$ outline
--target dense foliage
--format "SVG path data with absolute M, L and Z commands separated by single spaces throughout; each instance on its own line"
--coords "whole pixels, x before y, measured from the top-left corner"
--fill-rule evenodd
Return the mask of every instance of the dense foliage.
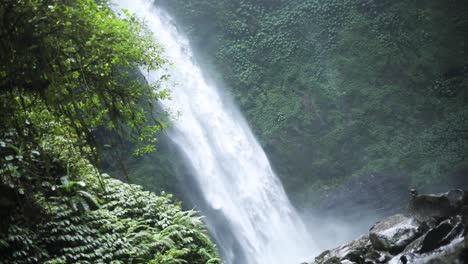
M 27 147 L 18 146 L 18 136 L 13 129 L 1 135 L 0 146 L 0 157 L 4 162 L 0 168 L 2 179 L 0 202 L 0 258 L 3 263 L 190 263 L 220 263 L 216 248 L 207 235 L 201 220 L 194 211 L 182 211 L 180 204 L 171 202 L 171 196 L 164 194 L 157 196 L 137 185 L 130 185 L 103 175 L 82 156 L 83 151 L 91 151 L 89 147 L 80 151 L 76 148 L 79 138 L 67 137 L 66 133 L 59 134 L 49 133 L 43 135 L 39 144 L 30 143 Z M 38 125 L 42 131 L 45 129 Z
M 131 144 L 138 155 L 154 150 L 155 134 L 165 126 L 166 114 L 153 108 L 154 102 L 167 96 L 167 92 L 159 88 L 159 84 L 149 85 L 139 76 L 137 67 L 148 69 L 158 69 L 166 62 L 161 56 L 161 50 L 143 24 L 130 14 L 115 14 L 103 1 L 85 0 L 29 0 L 23 1 L 5 0 L 0 3 L 0 263 L 218 263 L 217 250 L 207 236 L 200 218 L 194 211 L 182 211 L 180 204 L 172 202 L 169 195 L 156 196 L 138 186 L 126 184 L 110 178 L 97 169 L 103 144 L 96 144 L 100 133 L 107 133 L 118 138 L 134 139 Z M 160 76 L 163 81 L 168 76 Z
M 5 127 L 14 128 L 21 134 L 21 129 L 26 117 L 20 116 L 23 112 L 38 108 L 44 108 L 43 114 L 52 116 L 74 130 L 74 133 L 86 139 L 86 144 L 94 143 L 92 130 L 98 126 L 104 126 L 110 129 L 123 130 L 128 126 L 139 128 L 137 140 L 141 142 L 154 142 L 153 134 L 164 125 L 156 120 L 150 124 L 143 107 L 154 99 L 168 96 L 165 90 L 157 91 L 157 87 L 149 85 L 134 77 L 134 68 L 140 66 L 149 69 L 158 69 L 165 61 L 161 56 L 161 50 L 153 41 L 149 33 L 139 21 L 129 13 L 122 20 L 105 5 L 98 5 L 93 0 L 70 1 L 13 1 L 5 0 L 0 8 L 1 20 L 0 80 L 2 107 L 2 123 Z M 152 150 L 148 145 L 143 145 L 140 151 Z
M 305 197 L 320 187 L 333 185 L 350 176 L 371 173 L 404 174 L 411 177 L 413 185 L 446 184 L 453 178 L 459 178 L 467 172 L 468 134 L 468 53 L 468 35 L 467 2 L 462 0 L 441 1 L 435 0 L 409 1 L 364 1 L 342 0 L 327 1 L 309 0 L 304 1 L 216 0 L 159 0 L 177 19 L 189 35 L 193 44 L 202 54 L 201 59 L 213 64 L 227 83 L 269 154 L 288 190 Z
M 163 194 L 159 196 L 144 190 L 139 186 L 126 184 L 107 177 L 103 178 L 108 192 L 102 193 L 92 172 L 92 166 L 88 166 L 88 176 L 77 182 L 71 181 L 64 177 L 60 185 L 49 185 L 47 191 L 34 194 L 38 200 L 37 208 L 41 211 L 33 220 L 25 221 L 24 214 L 21 210 L 16 209 L 9 217 L 5 236 L 0 236 L 0 255 L 3 263 L 156 263 L 164 264 L 177 263 L 221 263 L 217 256 L 217 250 L 208 237 L 200 218 L 196 216 L 194 211 L 181 211 L 180 205 L 172 203 L 169 195 Z
M 166 96 L 166 91 L 160 91 L 136 78 L 134 68 L 140 66 L 150 69 L 158 69 L 165 61 L 160 55 L 160 50 L 142 24 L 130 14 L 126 14 L 125 18 L 119 18 L 105 5 L 99 5 L 93 0 L 71 1 L 4 1 L 0 8 L 1 19 L 0 72 L 0 103 L 2 107 L 0 115 L 0 133 L 4 136 L 14 136 L 14 139 L 4 138 L 1 143 L 13 151 L 1 151 L 7 162 L 2 166 L 2 184 L 21 190 L 30 185 L 35 186 L 38 182 L 58 175 L 48 171 L 49 164 L 41 164 L 45 161 L 37 157 L 22 155 L 43 147 L 44 140 L 52 135 L 61 136 L 72 140 L 70 146 L 97 165 L 99 152 L 95 140 L 95 129 L 101 127 L 134 137 L 137 147 L 137 152 L 145 152 L 154 149 L 155 133 L 164 126 L 160 119 L 148 117 L 144 108 L 146 104 L 152 104 L 153 100 Z M 10 166 L 8 162 L 15 158 L 20 160 L 20 164 Z M 47 169 L 44 174 L 40 173 L 43 168 Z

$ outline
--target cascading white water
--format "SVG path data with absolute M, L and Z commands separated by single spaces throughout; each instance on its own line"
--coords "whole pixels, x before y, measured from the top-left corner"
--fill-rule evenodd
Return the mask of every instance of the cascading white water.
M 236 254 L 243 254 L 243 264 L 276 264 L 298 263 L 307 256 L 312 256 L 315 247 L 299 217 L 290 203 L 265 154 L 243 118 L 231 103 L 223 98 L 215 86 L 208 83 L 204 78 L 200 67 L 196 65 L 187 39 L 178 32 L 171 18 L 162 11 L 153 6 L 152 1 L 140 0 L 118 0 L 118 5 L 135 13 L 144 20 L 150 29 L 154 32 L 155 40 L 164 47 L 166 56 L 176 67 L 168 71 L 177 85 L 171 93 L 171 100 L 161 102 L 166 109 L 182 113 L 168 133 L 171 139 L 185 155 L 193 171 L 193 175 L 209 208 L 222 216 L 225 222 L 213 224 L 214 220 L 207 218 L 208 227 L 222 250 L 226 263 L 240 263 Z M 241 252 L 224 245 L 225 240 L 218 228 L 228 229 L 237 242 Z M 143 72 L 149 81 L 155 81 L 161 73 Z

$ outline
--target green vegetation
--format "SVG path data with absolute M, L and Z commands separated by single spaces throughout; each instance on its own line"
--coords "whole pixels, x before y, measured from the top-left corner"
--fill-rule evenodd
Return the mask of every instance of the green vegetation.
M 58 183 L 47 181 L 42 182 L 41 187 L 35 186 L 34 196 L 28 196 L 29 193 L 9 196 L 5 192 L 4 199 L 16 197 L 18 204 L 11 206 L 1 213 L 7 213 L 8 219 L 2 219 L 2 231 L 5 235 L 0 237 L 0 253 L 3 263 L 68 263 L 72 262 L 89 263 L 103 262 L 108 263 L 219 263 L 216 249 L 205 232 L 200 218 L 195 216 L 195 211 L 183 212 L 179 205 L 172 203 L 169 195 L 163 194 L 159 196 L 143 190 L 140 186 L 126 184 L 103 175 L 103 181 L 106 191 L 102 191 L 101 187 L 96 180 L 98 176 L 94 167 L 72 151 L 63 151 L 63 148 L 71 143 L 65 139 L 56 137 L 47 142 L 55 142 L 41 152 L 25 153 L 40 157 L 54 153 L 58 156 L 54 160 L 65 160 L 76 169 L 61 177 Z M 54 163 L 48 168 L 55 171 L 65 169 Z M 10 164 L 14 164 L 16 157 Z
M 466 158 L 468 151 L 468 64 L 468 20 L 465 13 L 468 8 L 467 2 L 462 0 L 446 1 L 360 1 L 342 0 L 328 1 L 308 0 L 304 1 L 218 0 L 159 0 L 185 29 L 197 50 L 202 51 L 201 59 L 213 64 L 228 85 L 263 144 L 287 189 L 295 199 L 306 200 L 321 188 L 338 184 L 344 179 L 357 175 L 375 173 L 408 175 L 417 186 L 450 184 L 451 179 L 461 179 L 467 170 Z
M 468 141 L 468 21 L 466 14 L 468 2 L 461 0 L 440 1 L 434 0 L 397 1 L 305 0 L 156 0 L 176 16 L 206 63 L 213 66 L 228 85 L 260 139 L 293 199 L 308 203 L 316 191 L 336 185 L 349 177 L 373 173 L 408 175 L 417 186 L 466 184 Z M 199 217 L 192 211 L 184 211 L 165 194 L 159 196 L 111 178 L 98 169 L 113 170 L 119 178 L 143 184 L 155 191 L 173 188 L 176 180 L 167 173 L 182 165 L 173 160 L 174 153 L 162 144 L 167 153 L 142 156 L 155 150 L 156 134 L 167 125 L 167 113 L 156 109 L 153 104 L 169 95 L 159 82 L 149 86 L 138 73 L 139 66 L 149 70 L 160 69 L 166 62 L 146 27 L 130 13 L 115 15 L 104 1 L 84 0 L 3 0 L 0 9 L 0 252 L 2 263 L 87 263 L 218 263 L 217 250 L 206 234 Z M 162 74 L 161 83 L 168 78 Z
M 139 66 L 149 69 L 157 69 L 166 62 L 160 55 L 161 51 L 153 42 L 150 34 L 136 18 L 128 13 L 125 19 L 119 19 L 106 5 L 98 5 L 93 1 L 54 1 L 47 3 L 40 1 L 5 1 L 1 8 L 2 19 L 2 36 L 0 76 L 2 92 L 1 97 L 4 109 L 2 119 L 4 125 L 19 130 L 26 118 L 22 113 L 37 108 L 44 108 L 43 115 L 49 115 L 73 130 L 73 133 L 85 139 L 84 145 L 95 144 L 92 130 L 99 126 L 118 131 L 130 133 L 139 144 L 137 152 L 142 153 L 152 150 L 153 135 L 165 125 L 157 118 L 148 119 L 144 106 L 151 104 L 152 100 L 167 97 L 167 91 L 158 89 L 155 85 L 149 85 L 136 78 L 134 69 Z M 18 118 L 11 118 L 12 112 Z M 129 131 L 128 127 L 137 128 Z
M 161 56 L 161 48 L 153 43 L 151 35 L 135 17 L 127 13 L 122 19 L 113 13 L 106 4 L 92 0 L 57 0 L 53 1 L 31 0 L 22 1 L 4 0 L 0 6 L 0 222 L 0 263 L 219 263 L 216 246 L 209 239 L 199 216 L 193 211 L 182 211 L 179 203 L 172 202 L 170 196 L 163 193 L 159 196 L 111 178 L 97 169 L 103 151 L 97 141 L 102 133 L 132 140 L 130 146 L 135 154 L 144 154 L 155 149 L 156 133 L 166 125 L 166 113 L 155 110 L 152 103 L 167 96 L 167 92 L 156 85 L 147 85 L 137 73 L 138 65 L 147 69 L 159 69 L 166 61 Z M 163 81 L 168 76 L 160 76 Z

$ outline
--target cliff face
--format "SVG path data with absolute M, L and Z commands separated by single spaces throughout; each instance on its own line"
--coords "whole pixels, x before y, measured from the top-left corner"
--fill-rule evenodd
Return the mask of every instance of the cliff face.
M 468 220 L 468 192 L 457 189 L 445 193 L 429 195 L 419 195 L 414 191 L 407 208 L 400 213 L 390 216 L 378 222 L 370 228 L 369 232 L 352 241 L 334 249 L 325 251 L 315 258 L 315 264 L 343 264 L 362 263 L 369 264 L 386 263 L 397 264 L 420 263 L 468 263 L 468 239 L 466 239 Z

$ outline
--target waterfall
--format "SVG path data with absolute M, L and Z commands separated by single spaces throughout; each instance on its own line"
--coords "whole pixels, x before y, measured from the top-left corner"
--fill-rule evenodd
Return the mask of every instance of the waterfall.
M 180 112 L 180 116 L 174 121 L 173 126 L 168 132 L 170 138 L 184 155 L 191 169 L 194 182 L 198 185 L 207 208 L 203 213 L 210 232 L 216 241 L 226 263 L 253 264 L 277 264 L 298 263 L 306 257 L 312 256 L 315 247 L 298 215 L 290 203 L 280 182 L 274 172 L 264 152 L 245 121 L 232 102 L 225 98 L 218 89 L 204 78 L 202 69 L 195 63 L 189 41 L 177 29 L 173 20 L 165 12 L 153 6 L 152 1 L 138 0 L 118 0 L 118 5 L 133 12 L 143 19 L 149 28 L 154 33 L 155 39 L 166 50 L 164 55 L 176 66 L 168 70 L 172 80 L 177 83 L 171 93 L 171 100 L 163 101 L 162 106 L 170 112 Z M 158 79 L 160 72 L 142 72 L 150 82 Z

